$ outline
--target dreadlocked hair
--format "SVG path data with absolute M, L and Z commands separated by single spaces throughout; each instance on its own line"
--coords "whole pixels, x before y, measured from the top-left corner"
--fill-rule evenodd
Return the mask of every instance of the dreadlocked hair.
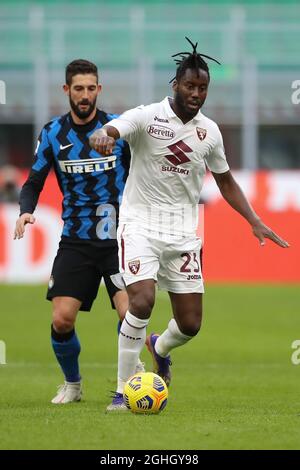
M 221 65 L 219 61 L 207 55 L 197 52 L 198 43 L 194 44 L 192 42 L 188 37 L 184 37 L 191 45 L 193 49 L 192 53 L 188 52 L 180 52 L 172 55 L 177 66 L 178 66 L 176 70 L 176 75 L 169 83 L 173 82 L 175 79 L 179 81 L 185 73 L 186 70 L 190 68 L 196 70 L 198 75 L 200 69 L 206 71 L 208 75 L 208 78 L 210 78 L 209 70 L 208 66 L 203 57 L 207 58 Z

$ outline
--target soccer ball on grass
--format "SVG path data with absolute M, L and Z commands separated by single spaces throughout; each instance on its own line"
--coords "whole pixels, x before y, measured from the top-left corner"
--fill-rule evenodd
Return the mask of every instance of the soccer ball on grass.
M 167 404 L 168 394 L 168 389 L 166 384 L 162 378 L 156 374 L 151 372 L 145 372 L 143 373 L 138 373 L 129 378 L 125 385 L 124 392 L 124 401 L 127 407 L 134 413 L 157 413 L 163 410 Z

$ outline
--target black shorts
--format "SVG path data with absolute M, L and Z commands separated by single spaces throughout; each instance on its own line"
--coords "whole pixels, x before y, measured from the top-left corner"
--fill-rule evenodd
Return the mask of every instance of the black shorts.
M 98 246 L 96 242 L 77 241 L 68 240 L 64 236 L 60 242 L 58 251 L 53 264 L 52 270 L 47 293 L 47 299 L 51 301 L 54 297 L 61 296 L 66 296 L 75 298 L 82 302 L 80 309 L 82 311 L 90 311 L 94 300 L 97 295 L 100 282 L 103 277 L 110 299 L 113 310 L 114 308 L 113 297 L 119 290 L 110 279 L 110 275 L 119 273 L 118 250 L 117 245 L 109 246 L 102 245 Z

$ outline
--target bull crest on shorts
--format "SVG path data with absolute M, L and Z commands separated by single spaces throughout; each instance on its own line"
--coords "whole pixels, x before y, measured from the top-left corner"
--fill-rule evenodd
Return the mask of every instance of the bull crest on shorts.
M 196 127 L 197 134 L 199 139 L 202 141 L 205 139 L 207 132 L 207 130 L 202 128 Z
M 136 275 L 138 272 L 140 268 L 140 260 L 135 260 L 128 262 L 128 266 L 132 274 Z

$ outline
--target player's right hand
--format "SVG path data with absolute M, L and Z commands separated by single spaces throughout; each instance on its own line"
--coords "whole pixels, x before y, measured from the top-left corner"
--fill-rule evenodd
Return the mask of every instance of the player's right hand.
M 113 137 L 109 137 L 105 131 L 101 129 L 98 129 L 90 136 L 89 141 L 90 146 L 94 149 L 99 153 L 103 155 L 111 155 L 113 151 L 113 149 L 115 145 L 115 140 Z
M 23 213 L 18 219 L 16 223 L 16 225 L 14 233 L 14 239 L 18 239 L 23 238 L 25 231 L 25 225 L 29 223 L 32 224 L 35 222 L 35 218 L 32 214 L 28 213 Z
M 273 242 L 279 246 L 283 248 L 287 248 L 290 246 L 289 243 L 274 232 L 260 220 L 259 220 L 253 224 L 252 227 L 253 234 L 259 239 L 261 247 L 265 245 L 265 238 L 269 239 Z

